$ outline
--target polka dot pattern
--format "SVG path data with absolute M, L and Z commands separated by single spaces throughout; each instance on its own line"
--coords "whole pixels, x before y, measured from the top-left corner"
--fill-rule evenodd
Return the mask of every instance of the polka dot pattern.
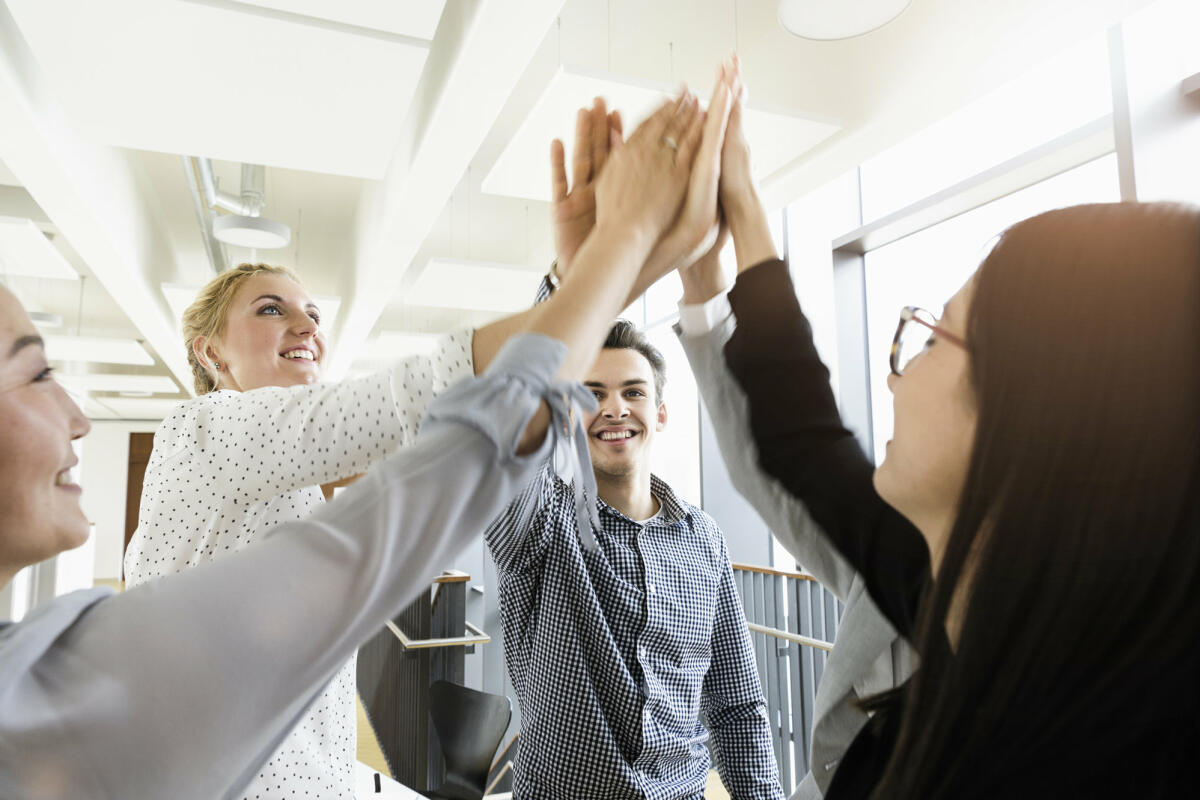
M 339 382 L 292 387 L 266 387 L 243 393 L 227 390 L 207 394 L 179 406 L 158 428 L 144 480 L 138 526 L 125 555 L 126 584 L 131 587 L 238 551 L 278 525 L 306 517 L 324 501 L 319 485 L 359 473 L 413 439 L 426 407 L 438 392 L 473 372 L 469 329 L 443 337 L 432 355 L 406 358 L 384 372 Z M 355 658 L 351 658 L 246 789 L 245 798 L 354 798 L 353 768 L 356 753 Z

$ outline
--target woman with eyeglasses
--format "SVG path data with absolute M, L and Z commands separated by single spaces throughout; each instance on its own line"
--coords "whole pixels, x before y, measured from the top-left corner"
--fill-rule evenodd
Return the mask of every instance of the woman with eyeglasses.
M 737 250 L 738 277 L 728 297 L 738 325 L 725 349 L 727 363 L 748 397 L 753 437 L 763 469 L 804 504 L 844 556 L 861 572 L 878 607 L 919 653 L 921 664 L 909 682 L 865 703 L 872 715 L 835 770 L 826 798 L 1181 797 L 1193 792 L 1200 735 L 1197 712 L 1200 630 L 1200 209 L 1185 205 L 1132 203 L 1064 208 L 1018 223 L 1006 231 L 966 285 L 948 301 L 939 319 L 920 309 L 904 309 L 889 360 L 896 431 L 877 470 L 844 424 L 784 262 L 778 259 L 750 175 L 735 104 L 722 162 L 721 201 Z

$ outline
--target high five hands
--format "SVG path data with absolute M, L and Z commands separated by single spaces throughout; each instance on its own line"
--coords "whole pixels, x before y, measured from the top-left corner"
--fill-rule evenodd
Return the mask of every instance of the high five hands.
M 736 59 L 720 67 L 707 112 L 701 111 L 697 99 L 686 89 L 677 99 L 666 102 L 623 143 L 621 117 L 615 112 L 609 114 L 602 99 L 597 98 L 591 109 L 579 109 L 571 181 L 568 185 L 562 142 L 555 140 L 551 146 L 554 233 L 560 275 L 566 275 L 576 253 L 598 224 L 613 230 L 634 231 L 652 238 L 653 247 L 629 296 L 632 300 L 669 271 L 686 267 L 715 253 L 725 238 L 720 235 L 720 207 L 727 202 L 739 202 L 744 186 L 750 186 L 748 152 L 740 125 L 743 88 Z

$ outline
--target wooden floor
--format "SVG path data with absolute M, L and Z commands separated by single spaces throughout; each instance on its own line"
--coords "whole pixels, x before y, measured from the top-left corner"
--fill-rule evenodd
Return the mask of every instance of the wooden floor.
M 392 777 L 377 740 L 360 699 L 356 697 L 357 735 L 357 760 L 388 777 Z

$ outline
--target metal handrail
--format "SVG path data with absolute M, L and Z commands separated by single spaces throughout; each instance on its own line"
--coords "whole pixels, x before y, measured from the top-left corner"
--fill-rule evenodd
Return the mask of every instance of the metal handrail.
M 747 626 L 750 631 L 770 636 L 828 652 L 833 649 L 833 643 L 762 625 L 755 623 L 747 622 Z
M 497 797 L 491 793 L 506 774 L 512 770 L 514 765 L 514 761 L 508 760 L 503 767 L 491 782 L 486 786 L 484 794 L 485 799 L 489 797 Z M 506 793 L 510 798 L 512 793 Z
M 734 562 L 731 566 L 733 570 L 738 571 L 749 572 L 767 575 L 771 575 L 807 581 L 816 582 L 816 577 L 809 573 L 793 570 L 785 570 L 771 567 L 767 567 Z
M 426 649 L 447 647 L 470 646 L 489 643 L 492 639 L 485 631 L 468 621 L 464 621 L 464 625 L 473 635 L 453 637 L 422 639 L 411 639 L 391 620 L 387 620 L 386 625 L 397 638 L 404 650 Z

